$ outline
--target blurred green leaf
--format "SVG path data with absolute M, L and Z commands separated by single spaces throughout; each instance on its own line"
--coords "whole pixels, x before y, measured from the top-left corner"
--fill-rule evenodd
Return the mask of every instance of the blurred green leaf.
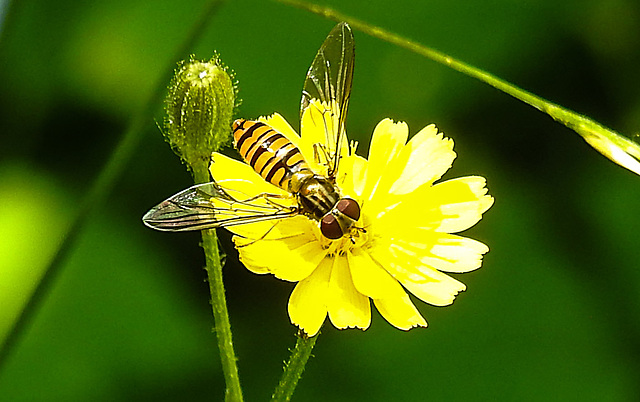
M 55 252 L 66 230 L 71 214 L 71 210 L 68 196 L 55 182 L 55 178 L 23 163 L 5 163 L 0 164 L 0 303 L 0 344 L 2 344 L 8 331 L 12 326 L 38 283 L 50 259 Z
M 207 306 L 207 295 L 204 291 L 199 298 L 194 296 L 191 289 L 171 268 L 171 260 L 158 249 L 151 247 L 138 232 L 147 231 L 136 222 L 125 221 L 111 210 L 103 210 L 98 218 L 91 222 L 52 291 L 47 303 L 40 311 L 34 324 L 9 361 L 0 377 L 0 388 L 3 397 L 12 400 L 130 400 L 151 398 L 159 400 L 178 399 L 186 394 L 201 397 L 223 394 L 223 385 L 214 337 L 210 330 L 212 323 Z M 55 240 L 30 237 L 44 249 L 55 245 Z M 68 203 L 71 197 L 59 188 L 54 192 Z M 28 268 L 29 256 L 25 253 L 27 257 L 17 261 L 20 268 Z M 199 266 L 192 268 L 202 273 Z M 35 187 L 42 191 L 47 187 Z

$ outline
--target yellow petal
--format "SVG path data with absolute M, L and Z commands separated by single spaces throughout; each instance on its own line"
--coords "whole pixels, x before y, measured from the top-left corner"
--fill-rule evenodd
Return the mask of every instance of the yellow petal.
M 383 241 L 379 240 L 375 248 L 370 251 L 372 258 L 386 270 L 410 292 L 427 303 L 438 306 L 451 304 L 457 294 L 465 289 L 465 285 L 443 273 L 425 265 L 421 260 L 420 250 L 413 249 L 395 240 Z
M 421 300 L 427 303 L 437 306 L 445 306 L 451 304 L 454 300 L 458 293 L 463 291 L 467 288 L 464 284 L 446 275 L 433 270 L 438 273 L 441 279 L 439 281 L 431 282 L 424 282 L 420 283 L 409 280 L 400 281 L 402 284 L 408 291 Z
M 270 273 L 280 279 L 288 281 L 299 281 L 309 276 L 321 262 L 326 254 L 325 250 L 312 234 L 308 233 L 277 240 L 264 239 L 256 241 L 250 241 L 248 245 L 245 239 L 234 237 L 234 241 L 238 249 L 240 261 L 251 271 L 259 274 Z
M 395 123 L 390 119 L 383 119 L 376 127 L 373 134 L 370 147 L 363 193 L 368 200 L 373 200 L 379 203 L 389 188 L 380 186 L 382 178 L 386 176 L 388 180 L 394 179 L 393 176 L 394 172 L 389 172 L 389 166 L 393 164 L 399 153 L 406 143 L 408 135 L 408 126 L 403 122 Z
M 427 255 L 420 258 L 423 264 L 443 272 L 464 273 L 480 268 L 483 254 L 487 253 L 489 249 L 486 245 L 478 241 L 472 239 L 454 235 L 444 234 L 439 234 L 435 243 L 428 247 Z
M 358 292 L 373 299 L 387 299 L 400 298 L 406 294 L 398 282 L 383 268 L 379 265 L 365 252 L 359 248 L 354 248 L 352 251 L 347 253 L 348 262 L 354 286 Z
M 456 155 L 453 149 L 453 141 L 447 138 L 443 138 L 443 134 L 439 133 L 435 125 L 429 125 L 416 134 L 403 149 L 397 160 L 404 162 L 403 165 L 389 167 L 389 171 L 395 172 L 397 169 L 400 173 L 394 182 L 389 191 L 395 194 L 404 194 L 409 193 L 425 183 L 432 183 L 439 178 L 451 167 Z
M 212 153 L 212 162 L 210 166 L 210 172 L 213 178 L 217 183 L 223 185 L 224 182 L 233 183 L 233 187 L 227 185 L 224 187 L 229 187 L 246 194 L 247 197 L 251 197 L 261 193 L 276 194 L 286 196 L 290 196 L 287 192 L 265 181 L 252 167 L 245 163 L 228 157 L 222 154 L 216 153 Z
M 379 225 L 387 230 L 410 228 L 415 227 L 427 228 L 441 232 L 453 233 L 465 230 L 474 225 L 482 218 L 482 214 L 493 205 L 494 198 L 486 194 L 485 179 L 478 176 L 468 176 L 439 183 L 433 186 L 427 185 L 419 188 L 413 192 L 399 197 L 390 196 L 388 200 L 395 202 L 378 216 Z
M 475 176 L 467 176 L 439 183 L 432 187 L 429 192 L 429 196 L 436 202 L 440 203 L 439 209 L 442 215 L 442 222 L 436 230 L 443 232 L 453 233 L 465 230 L 474 225 L 481 219 L 483 213 L 487 211 L 493 204 L 494 200 L 491 196 L 487 195 L 486 181 L 483 177 Z
M 370 302 L 368 298 L 357 291 L 354 286 L 350 274 L 347 258 L 343 257 L 335 257 L 329 284 L 328 300 L 327 304 L 329 317 L 332 323 L 338 329 L 355 328 L 365 329 L 369 327 L 371 320 Z
M 345 194 L 358 199 L 363 193 L 365 182 L 365 177 L 367 166 L 367 160 L 357 155 L 353 155 L 345 158 L 340 162 L 339 168 L 340 167 L 337 177 L 339 187 Z
M 410 280 L 416 282 L 430 282 L 438 280 L 432 276 L 428 270 L 426 274 L 420 271 L 422 264 L 417 254 L 412 250 L 408 250 L 398 244 L 395 239 L 377 238 L 374 247 L 367 252 L 375 262 L 381 266 L 397 280 L 401 283 L 406 280 Z
M 411 301 L 406 293 L 403 292 L 402 297 L 397 297 L 381 299 L 373 299 L 376 308 L 385 319 L 391 324 L 397 328 L 404 330 L 408 330 L 415 327 L 427 327 L 427 323 Z
M 435 269 L 439 271 L 461 273 L 472 271 L 480 267 L 483 255 L 490 250 L 486 245 L 478 241 L 468 238 L 450 234 L 436 232 L 413 227 L 399 225 L 395 232 L 388 231 L 387 235 L 392 236 L 385 240 L 389 243 L 389 247 L 396 254 L 402 253 L 408 256 L 415 256 L 421 263 L 417 269 L 423 266 L 430 270 Z
M 303 330 L 307 335 L 311 337 L 317 334 L 327 315 L 327 296 L 329 289 L 329 283 L 333 261 L 330 259 L 324 259 L 315 271 L 307 278 L 297 284 L 289 299 L 288 307 L 288 311 L 291 322 Z

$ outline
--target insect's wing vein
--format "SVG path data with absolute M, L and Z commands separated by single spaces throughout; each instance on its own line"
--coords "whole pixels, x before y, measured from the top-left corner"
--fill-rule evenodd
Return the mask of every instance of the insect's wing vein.
M 232 196 L 227 190 L 216 183 L 212 182 L 193 186 L 174 195 L 151 209 L 143 218 L 144 224 L 155 229 L 165 231 L 181 231 L 200 230 L 210 228 L 225 227 L 290 217 L 299 214 L 296 207 L 282 205 L 280 199 L 275 196 L 266 194 L 260 197 L 253 197 L 248 200 L 239 199 Z M 271 197 L 275 201 L 270 201 Z
M 313 99 L 320 101 L 327 110 L 322 110 L 325 129 L 325 148 L 329 157 L 328 176 L 333 178 L 337 171 L 341 154 L 347 147 L 344 126 L 346 119 L 352 84 L 355 58 L 355 47 L 353 35 L 351 29 L 347 23 L 343 22 L 335 26 L 325 40 L 315 57 L 308 71 L 303 88 L 300 114 L 301 120 L 306 109 L 310 106 Z

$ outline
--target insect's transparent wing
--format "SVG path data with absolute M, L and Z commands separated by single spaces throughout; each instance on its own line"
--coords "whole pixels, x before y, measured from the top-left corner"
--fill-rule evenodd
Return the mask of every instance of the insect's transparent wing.
M 299 214 L 296 207 L 283 205 L 280 198 L 276 195 L 262 194 L 258 196 L 246 199 L 230 195 L 231 191 L 213 182 L 193 186 L 174 195 L 156 206 L 143 216 L 143 223 L 151 228 L 163 231 L 187 231 L 232 226 L 290 217 Z
M 334 177 L 337 171 L 341 153 L 347 142 L 344 127 L 352 85 L 355 56 L 355 47 L 353 35 L 350 26 L 345 22 L 341 22 L 332 29 L 317 53 L 306 76 L 303 88 L 300 113 L 301 121 L 305 111 L 311 104 L 312 99 L 316 99 L 322 103 L 326 140 L 324 146 L 329 160 L 328 177 Z

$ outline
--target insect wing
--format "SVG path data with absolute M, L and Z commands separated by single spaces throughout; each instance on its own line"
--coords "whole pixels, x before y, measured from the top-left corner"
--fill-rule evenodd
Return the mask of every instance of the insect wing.
M 290 217 L 298 214 L 297 208 L 283 205 L 278 197 L 274 195 L 264 194 L 243 200 L 230 195 L 230 191 L 213 182 L 193 186 L 174 195 L 156 206 L 144 215 L 143 220 L 144 224 L 154 229 L 164 231 L 187 231 L 232 226 Z
M 300 116 L 302 122 L 302 117 L 306 109 L 311 105 L 311 100 L 316 99 L 323 103 L 327 110 L 322 110 L 325 129 L 326 140 L 324 145 L 329 160 L 328 177 L 334 177 L 337 171 L 342 148 L 347 146 L 344 128 L 352 84 L 355 56 L 355 47 L 353 35 L 350 26 L 345 22 L 341 22 L 333 28 L 318 51 L 307 74 L 303 87 Z

